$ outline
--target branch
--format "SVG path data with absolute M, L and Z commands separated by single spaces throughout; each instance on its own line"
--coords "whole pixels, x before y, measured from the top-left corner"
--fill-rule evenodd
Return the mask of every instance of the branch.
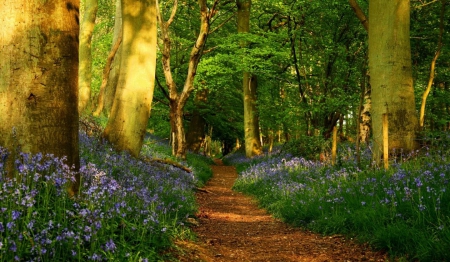
M 154 162 L 156 162 L 173 166 L 183 170 L 189 173 L 193 173 L 191 169 L 180 164 L 172 160 L 168 159 L 155 158 L 141 157 L 140 159 L 145 162 L 149 163 Z
M 414 7 L 415 9 L 423 7 L 436 2 L 439 0 L 434 0 L 433 1 L 417 6 Z
M 235 14 L 233 14 L 230 16 L 224 21 L 219 25 L 212 30 L 211 29 L 209 34 L 212 34 L 213 33 L 224 25 L 233 18 L 235 17 Z
M 206 54 L 213 51 L 219 47 L 217 46 L 211 48 L 210 49 L 204 50 L 203 49 L 202 55 Z
M 170 17 L 166 23 L 168 28 L 170 25 L 173 21 L 177 11 L 178 1 L 179 0 L 175 0 L 173 6 L 172 11 Z
M 349 0 L 349 3 L 355 13 L 355 14 L 360 21 L 363 26 L 368 33 L 369 30 L 369 21 L 360 7 L 356 1 L 357 0 Z
M 211 20 L 211 19 L 217 12 L 217 7 L 220 1 L 219 0 L 215 0 L 213 5 L 210 9 L 208 16 L 209 16 L 209 20 Z
M 170 101 L 170 99 L 169 95 L 162 85 L 161 84 L 158 77 L 156 75 L 155 77 L 156 81 L 158 86 L 161 90 L 166 98 Z

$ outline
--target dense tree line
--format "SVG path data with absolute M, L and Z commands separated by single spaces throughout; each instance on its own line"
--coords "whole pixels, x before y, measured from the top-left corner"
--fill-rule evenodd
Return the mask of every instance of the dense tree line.
M 70 163 L 77 166 L 78 114 L 102 115 L 107 125 L 102 136 L 118 148 L 138 157 L 146 132 L 150 130 L 161 136 L 171 138 L 174 156 L 184 158 L 187 150 L 198 151 L 207 149 L 211 140 L 221 141 L 225 153 L 242 144 L 248 157 L 260 154 L 263 145 L 295 139 L 305 136 L 319 136 L 329 140 L 333 127 L 338 127 L 341 139 L 373 144 L 374 161 L 381 158 L 382 116 L 387 115 L 389 122 L 389 144 L 391 149 L 413 150 L 418 146 L 425 132 L 449 130 L 449 58 L 448 1 L 395 0 L 272 1 L 180 0 L 156 1 L 116 0 L 81 1 L 81 13 L 78 0 L 60 1 L 52 0 L 46 4 L 36 1 L 24 8 L 17 8 L 27 1 L 4 2 L 0 6 L 0 12 L 5 30 L 1 35 L 0 94 L 0 145 L 7 147 L 14 155 L 17 149 L 32 152 L 44 151 L 67 156 Z

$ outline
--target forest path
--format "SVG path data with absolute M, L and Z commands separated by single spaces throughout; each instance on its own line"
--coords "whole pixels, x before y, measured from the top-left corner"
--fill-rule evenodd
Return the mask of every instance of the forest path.
M 193 228 L 199 238 L 197 242 L 177 241 L 184 254 L 179 254 L 180 261 L 234 261 L 338 261 L 387 261 L 386 254 L 371 251 L 367 245 L 359 245 L 340 236 L 322 236 L 298 228 L 294 228 L 270 216 L 265 210 L 258 208 L 257 203 L 249 197 L 231 190 L 237 175 L 235 168 L 230 166 L 224 166 L 220 160 L 216 160 L 216 165 L 212 166 L 213 176 L 204 187 L 204 191 L 197 192 L 197 200 L 200 207 L 197 216 L 200 224 Z

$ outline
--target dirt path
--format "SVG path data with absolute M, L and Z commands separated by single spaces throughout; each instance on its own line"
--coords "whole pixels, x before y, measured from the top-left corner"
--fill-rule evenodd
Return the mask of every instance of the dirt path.
M 295 261 L 386 261 L 386 255 L 372 251 L 366 246 L 358 245 L 340 236 L 324 237 L 304 230 L 293 228 L 273 218 L 264 210 L 258 208 L 256 203 L 250 198 L 240 193 L 234 192 L 231 188 L 237 176 L 234 167 L 224 166 L 219 159 L 216 166 L 212 166 L 214 175 L 204 188 L 207 192 L 199 192 L 196 197 L 200 206 L 198 217 L 199 225 L 193 229 L 199 237 L 198 243 L 186 242 L 178 243 L 186 253 L 180 257 L 181 261 Z

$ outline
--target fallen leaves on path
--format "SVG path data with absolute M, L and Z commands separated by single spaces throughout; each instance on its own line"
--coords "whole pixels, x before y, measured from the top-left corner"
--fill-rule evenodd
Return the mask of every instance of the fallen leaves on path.
M 223 166 L 221 161 L 217 161 L 217 165 L 212 167 L 214 175 L 204 188 L 207 191 L 199 191 L 196 196 L 200 207 L 197 215 L 198 225 L 193 228 L 199 238 L 197 242 L 181 241 L 176 242 L 182 251 L 177 257 L 182 261 L 215 261 L 306 261 L 310 262 L 317 261 L 388 261 L 385 253 L 371 251 L 367 245 L 359 245 L 341 236 L 322 236 L 298 228 L 294 228 L 270 216 L 265 210 L 258 208 L 257 204 L 249 197 L 231 190 L 232 185 L 237 177 L 234 167 Z

